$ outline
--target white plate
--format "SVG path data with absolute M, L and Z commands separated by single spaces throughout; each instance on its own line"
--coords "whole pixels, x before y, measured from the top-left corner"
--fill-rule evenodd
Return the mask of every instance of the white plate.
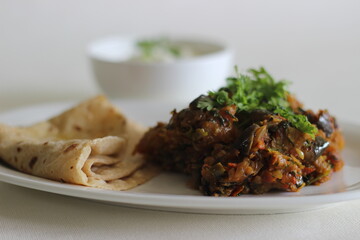
M 357 125 L 349 124 L 342 124 L 343 129 L 347 143 L 346 148 L 343 154 L 346 164 L 343 170 L 334 174 L 331 180 L 319 186 L 309 186 L 296 193 L 275 192 L 262 195 L 246 195 L 230 198 L 201 196 L 199 192 L 188 188 L 186 184 L 186 177 L 178 174 L 164 173 L 145 184 L 129 191 L 111 191 L 61 183 L 32 176 L 16 171 L 0 164 L 0 181 L 34 189 L 113 204 L 159 210 L 199 213 L 238 214 L 261 214 L 280 213 L 304 211 L 331 206 L 346 201 L 360 198 L 360 150 L 358 146 L 360 142 L 360 129 Z M 114 103 L 133 119 L 144 124 L 153 125 L 159 120 L 169 120 L 170 112 L 177 105 L 172 103 L 166 103 L 135 101 L 114 101 Z M 33 106 L 0 114 L 0 122 L 8 123 L 14 125 L 24 125 L 43 120 L 60 112 L 71 105 L 67 103 L 58 103 Z

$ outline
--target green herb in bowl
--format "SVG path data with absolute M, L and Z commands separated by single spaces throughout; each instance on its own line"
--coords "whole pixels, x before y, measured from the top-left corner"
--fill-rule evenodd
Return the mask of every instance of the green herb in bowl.
M 174 42 L 166 38 L 159 38 L 157 39 L 151 39 L 141 40 L 136 43 L 137 53 L 132 59 L 133 60 L 148 62 L 164 62 L 173 61 L 177 59 L 189 57 L 193 56 L 195 52 L 185 45 Z

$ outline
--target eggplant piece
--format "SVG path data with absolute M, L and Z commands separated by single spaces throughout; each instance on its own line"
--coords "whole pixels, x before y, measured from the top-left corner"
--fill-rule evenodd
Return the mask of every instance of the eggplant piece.
M 265 110 L 258 109 L 260 110 L 255 110 L 250 113 L 250 117 L 253 122 L 258 122 L 268 118 L 272 116 L 270 115 L 272 115 L 274 114 L 269 111 Z
M 281 122 L 275 125 L 269 126 L 269 133 L 271 140 L 271 142 L 270 147 L 282 153 L 288 153 L 290 149 L 294 148 L 294 139 L 290 136 L 293 132 L 297 134 L 298 135 L 297 131 L 295 128 L 291 127 L 289 122 L 287 121 L 281 121 Z
M 256 131 L 259 127 L 260 126 L 256 124 L 252 124 L 252 125 L 245 129 L 245 130 L 242 134 L 239 140 L 239 148 L 242 155 L 245 156 L 249 155 L 252 145 L 253 145 L 254 137 Z
M 322 130 L 323 130 L 326 135 L 326 137 L 330 137 L 331 135 L 334 131 L 332 124 L 332 120 L 331 117 L 328 112 L 324 111 L 326 112 L 321 112 L 321 114 L 320 114 L 317 122 L 316 123 L 317 127 Z
M 321 156 L 326 149 L 329 145 L 330 143 L 323 138 L 319 136 L 316 136 L 315 141 L 314 148 L 313 150 L 315 155 L 315 159 L 316 159 Z
M 332 133 L 333 133 L 335 129 L 333 128 L 337 128 L 337 124 L 334 118 L 325 110 L 321 110 L 316 114 L 315 114 L 311 111 L 304 112 L 306 111 L 302 110 L 304 115 L 306 116 L 311 123 L 316 125 L 318 129 L 322 130 L 326 135 L 326 137 L 330 137 Z
M 306 161 L 310 161 L 310 162 L 314 161 L 321 156 L 329 145 L 329 142 L 327 141 L 323 138 L 319 136 L 316 136 L 315 141 L 314 140 L 308 148 L 307 146 L 307 151 L 303 151 L 304 153 L 304 157 Z

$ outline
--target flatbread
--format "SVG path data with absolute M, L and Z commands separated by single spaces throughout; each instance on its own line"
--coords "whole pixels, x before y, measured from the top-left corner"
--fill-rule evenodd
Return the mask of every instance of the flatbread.
M 147 129 L 135 123 L 128 121 L 125 116 L 121 113 L 103 96 L 99 96 L 82 103 L 75 107 L 61 114 L 46 121 L 38 123 L 28 127 L 16 127 L 0 124 L 0 157 L 3 161 L 22 172 L 49 179 L 75 184 L 114 190 L 127 190 L 145 182 L 157 174 L 159 169 L 146 163 L 140 155 L 133 155 L 134 147 Z

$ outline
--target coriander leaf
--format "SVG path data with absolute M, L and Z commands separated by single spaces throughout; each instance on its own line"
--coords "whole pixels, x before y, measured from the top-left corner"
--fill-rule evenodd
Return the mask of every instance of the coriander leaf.
M 235 67 L 236 77 L 230 77 L 226 79 L 227 85 L 216 92 L 209 92 L 207 97 L 200 99 L 197 104 L 197 107 L 201 109 L 205 109 L 209 111 L 215 108 L 221 108 L 228 105 L 236 105 L 238 112 L 244 111 L 249 112 L 259 109 L 266 110 L 280 115 L 288 120 L 293 126 L 301 131 L 310 134 L 313 138 L 317 132 L 317 128 L 309 122 L 305 115 L 295 114 L 291 108 L 289 103 L 287 100 L 289 93 L 287 89 L 289 83 L 283 80 L 277 81 L 262 67 L 258 69 L 249 69 L 249 75 L 240 74 L 236 65 Z
M 278 108 L 274 110 L 274 113 L 276 113 L 287 119 L 293 126 L 299 130 L 312 136 L 313 139 L 318 130 L 315 126 L 310 123 L 305 115 L 296 114 L 290 109 L 289 109 Z
M 206 109 L 207 111 L 211 111 L 214 107 L 213 103 L 214 104 L 213 100 L 210 97 L 204 96 L 203 95 L 201 96 L 197 99 L 197 104 L 196 106 L 201 109 Z
M 168 53 L 173 56 L 177 58 L 181 57 L 181 48 L 178 46 L 170 42 L 168 39 L 164 38 L 160 38 L 158 39 L 142 40 L 137 42 L 136 45 L 138 48 L 143 59 L 144 60 L 150 60 L 154 59 L 157 52 L 163 52 Z

